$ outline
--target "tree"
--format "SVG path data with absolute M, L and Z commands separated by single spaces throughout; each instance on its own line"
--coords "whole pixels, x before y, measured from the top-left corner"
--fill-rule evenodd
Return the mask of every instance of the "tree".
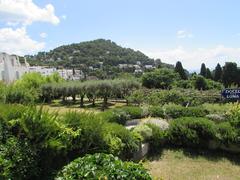
M 185 71 L 180 61 L 179 60 L 176 64 L 175 68 L 175 72 L 178 73 L 179 73 L 179 74 L 181 78 L 181 79 L 186 80 L 187 78 L 186 72 Z
M 162 69 L 158 69 L 152 72 L 145 73 L 142 78 L 142 85 L 148 88 L 155 88 L 168 89 L 172 87 L 173 82 L 180 78 L 178 74 L 173 71 L 175 70 L 164 68 L 160 68 Z
M 238 71 L 237 64 L 232 62 L 226 62 L 224 67 L 223 68 L 222 77 L 222 81 L 225 87 L 228 87 L 232 85 L 233 84 L 237 84 L 238 80 Z
M 206 67 L 204 63 L 202 63 L 200 73 L 201 76 L 206 77 L 206 71 L 207 71 Z
M 214 79 L 215 81 L 219 81 L 220 83 L 222 76 L 222 68 L 220 64 L 218 63 L 215 69 L 214 75 Z
M 206 78 L 209 79 L 213 79 L 211 71 L 208 67 L 206 70 Z
M 194 81 L 194 85 L 195 89 L 202 90 L 206 90 L 207 88 L 207 81 L 206 80 L 203 76 L 199 75 L 195 75 L 197 76 L 193 77 Z

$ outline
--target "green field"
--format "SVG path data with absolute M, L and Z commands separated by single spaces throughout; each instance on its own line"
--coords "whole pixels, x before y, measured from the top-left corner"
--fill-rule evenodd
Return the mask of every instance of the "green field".
M 193 180 L 191 179 L 198 180 L 235 180 L 240 179 L 240 170 L 239 161 L 236 161 L 238 156 L 206 151 L 200 153 L 185 151 L 180 149 L 180 150 L 167 149 L 162 152 L 158 157 L 150 158 L 150 160 L 144 163 L 145 167 L 148 168 L 153 177 L 157 179 L 176 180 Z

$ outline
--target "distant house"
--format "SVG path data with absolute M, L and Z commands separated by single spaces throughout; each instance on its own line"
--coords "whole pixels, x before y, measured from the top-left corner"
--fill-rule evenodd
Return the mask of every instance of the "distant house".
M 140 63 L 142 62 L 138 61 L 135 63 L 140 66 L 142 64 Z
M 117 66 L 121 69 L 133 68 L 135 66 L 132 64 L 120 64 Z
M 21 64 L 19 60 L 19 57 L 15 55 L 10 55 L 6 53 L 0 53 L 0 81 L 3 81 L 9 83 L 14 81 L 18 79 L 24 74 L 28 72 L 29 72 L 29 65 L 26 60 L 27 59 L 24 59 L 24 63 Z
M 58 69 L 57 71 L 62 78 L 66 80 L 80 80 L 84 78 L 84 73 L 80 70 L 74 70 L 74 74 L 72 69 Z
M 135 69 L 134 73 L 136 74 L 140 74 L 143 73 L 142 69 Z
M 155 69 L 156 68 L 152 65 L 146 65 L 143 67 L 147 70 Z
M 29 68 L 29 72 L 36 72 L 42 74 L 40 75 L 48 76 L 52 74 L 58 70 L 55 68 L 51 68 L 43 66 L 32 66 L 30 67 Z

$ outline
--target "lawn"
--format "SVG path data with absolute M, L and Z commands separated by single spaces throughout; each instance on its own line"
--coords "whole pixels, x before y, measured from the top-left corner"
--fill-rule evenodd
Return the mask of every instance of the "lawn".
M 100 100 L 96 100 L 95 105 L 96 106 L 92 106 L 92 103 L 85 99 L 84 103 L 84 107 L 80 108 L 80 102 L 78 101 L 77 100 L 74 104 L 71 100 L 64 103 L 60 100 L 54 100 L 52 103 L 48 104 L 40 104 L 37 106 L 43 106 L 44 109 L 49 111 L 52 112 L 56 112 L 60 114 L 63 114 L 69 111 L 86 112 L 95 112 L 93 113 L 101 112 L 102 106 L 102 101 Z M 113 101 L 109 100 L 108 105 L 108 109 L 116 108 L 119 107 L 126 106 L 126 104 L 125 102 L 117 101 Z
M 167 149 L 162 152 L 161 156 L 152 158 L 144 163 L 145 167 L 149 169 L 150 173 L 157 179 L 176 180 L 220 180 L 234 180 L 240 179 L 240 161 L 236 161 L 240 157 L 236 155 L 231 155 L 222 153 L 206 152 L 192 152 L 184 150 L 179 150 Z

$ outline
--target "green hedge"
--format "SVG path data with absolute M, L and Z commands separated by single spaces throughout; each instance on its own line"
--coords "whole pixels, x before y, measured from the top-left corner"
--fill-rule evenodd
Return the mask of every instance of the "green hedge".
M 174 118 L 187 117 L 204 117 L 210 112 L 204 108 L 200 106 L 194 107 L 184 107 L 179 105 L 169 104 L 170 105 L 160 106 L 151 106 L 149 109 L 149 114 L 154 117 L 170 118 Z
M 125 123 L 129 120 L 135 119 L 139 119 L 143 117 L 143 110 L 139 107 L 134 107 L 128 106 L 126 107 L 118 108 L 111 110 L 106 111 L 102 113 L 100 113 L 100 116 L 105 120 L 109 122 L 114 122 L 120 124 L 125 125 Z
M 181 118 L 173 120 L 170 124 L 168 131 L 168 139 L 170 144 L 180 146 L 189 147 L 193 147 L 200 148 L 198 147 L 207 148 L 210 141 L 216 139 L 217 129 L 214 123 L 214 122 L 204 118 L 199 118 L 187 117 L 185 118 Z
M 104 154 L 100 153 L 100 154 L 87 155 L 81 158 L 76 159 L 72 162 L 63 168 L 63 170 L 59 172 L 58 177 L 57 175 L 56 180 L 67 180 L 88 179 L 97 180 L 101 179 L 116 180 L 127 180 L 131 179 L 146 180 L 150 180 L 152 179 L 150 175 L 148 173 L 141 165 L 133 163 L 134 162 L 124 162 L 120 160 L 112 155 Z

